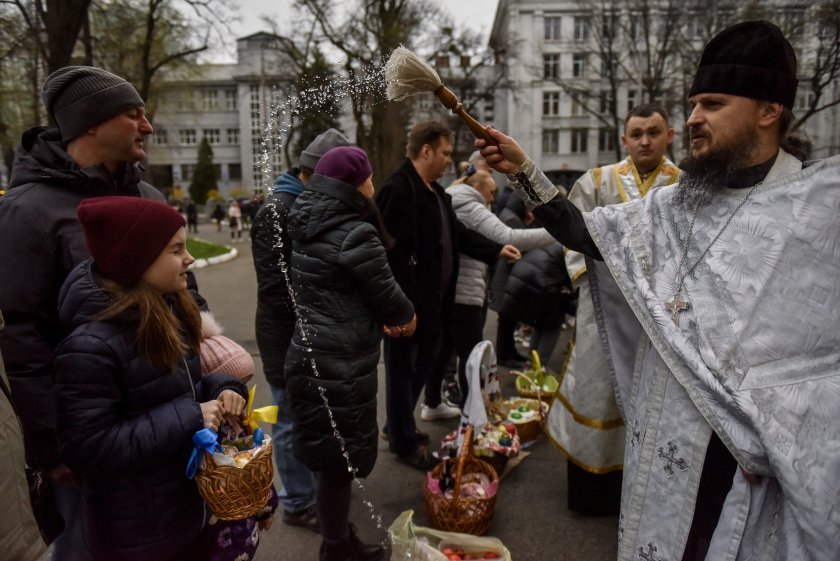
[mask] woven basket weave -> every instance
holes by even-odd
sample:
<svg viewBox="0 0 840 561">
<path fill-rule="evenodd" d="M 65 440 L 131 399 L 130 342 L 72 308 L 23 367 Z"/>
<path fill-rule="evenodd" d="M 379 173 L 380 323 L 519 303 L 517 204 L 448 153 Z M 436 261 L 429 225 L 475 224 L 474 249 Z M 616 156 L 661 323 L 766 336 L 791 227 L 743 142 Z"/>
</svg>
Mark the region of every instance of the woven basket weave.
<svg viewBox="0 0 840 561">
<path fill-rule="evenodd" d="M 223 520 L 239 520 L 251 517 L 258 513 L 269 502 L 274 472 L 271 438 L 265 438 L 266 445 L 243 468 L 216 465 L 209 453 L 205 452 L 205 468 L 198 471 L 195 477 L 200 494 L 210 507 L 216 517 Z"/>
<path fill-rule="evenodd" d="M 435 494 L 424 483 L 424 494 L 427 511 L 431 526 L 439 530 L 479 535 L 483 535 L 489 527 L 495 507 L 498 489 L 493 496 L 484 498 L 460 497 L 460 488 L 462 477 L 470 473 L 484 473 L 491 481 L 498 481 L 498 476 L 494 468 L 488 463 L 478 459 L 472 455 L 473 437 L 473 426 L 468 424 L 458 459 L 452 498 L 447 499 L 443 494 Z M 432 470 L 432 477 L 439 479 L 443 476 L 444 464 L 440 463 Z"/>
</svg>

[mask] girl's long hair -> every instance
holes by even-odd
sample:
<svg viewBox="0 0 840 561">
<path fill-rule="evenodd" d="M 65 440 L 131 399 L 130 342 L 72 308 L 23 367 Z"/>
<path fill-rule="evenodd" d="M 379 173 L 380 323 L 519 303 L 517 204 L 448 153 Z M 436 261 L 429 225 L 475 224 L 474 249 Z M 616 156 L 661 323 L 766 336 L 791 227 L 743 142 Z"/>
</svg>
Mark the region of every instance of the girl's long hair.
<svg viewBox="0 0 840 561">
<path fill-rule="evenodd" d="M 136 312 L 138 316 L 136 345 L 139 356 L 145 359 L 155 366 L 163 369 L 174 370 L 188 351 L 198 352 L 201 338 L 201 319 L 198 307 L 192 296 L 185 288 L 165 297 L 142 281 L 131 288 L 127 289 L 108 279 L 102 279 L 104 289 L 112 300 L 111 304 L 97 316 L 97 320 L 107 320 L 121 315 L 127 312 Z"/>
</svg>

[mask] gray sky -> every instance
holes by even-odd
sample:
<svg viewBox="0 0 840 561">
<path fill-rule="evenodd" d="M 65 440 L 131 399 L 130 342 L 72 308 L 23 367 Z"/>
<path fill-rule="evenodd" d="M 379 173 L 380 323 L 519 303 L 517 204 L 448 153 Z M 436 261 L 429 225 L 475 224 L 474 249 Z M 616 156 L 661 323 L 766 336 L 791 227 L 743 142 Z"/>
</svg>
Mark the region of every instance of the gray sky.
<svg viewBox="0 0 840 561">
<path fill-rule="evenodd" d="M 241 37 L 258 31 L 267 30 L 262 21 L 262 16 L 269 16 L 280 23 L 281 31 L 285 31 L 283 24 L 285 23 L 283 15 L 290 10 L 291 0 L 239 0 L 241 20 L 237 22 L 230 22 L 235 37 Z M 455 21 L 465 23 L 482 34 L 484 42 L 489 37 L 496 9 L 498 4 L 498 0 L 437 0 L 442 7 L 453 15 Z M 234 45 L 232 40 L 227 48 L 228 53 L 222 52 L 214 53 L 213 60 L 229 62 L 233 60 Z M 333 5 L 340 6 L 347 3 L 342 0 L 334 0 Z"/>
</svg>

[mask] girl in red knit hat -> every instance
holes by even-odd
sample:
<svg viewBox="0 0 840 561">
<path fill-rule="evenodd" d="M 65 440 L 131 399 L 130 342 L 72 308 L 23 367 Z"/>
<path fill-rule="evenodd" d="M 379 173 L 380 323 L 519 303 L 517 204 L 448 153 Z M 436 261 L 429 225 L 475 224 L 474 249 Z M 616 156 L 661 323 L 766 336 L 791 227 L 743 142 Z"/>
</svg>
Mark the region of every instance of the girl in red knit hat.
<svg viewBox="0 0 840 561">
<path fill-rule="evenodd" d="M 240 417 L 248 395 L 245 386 L 233 376 L 219 373 L 202 377 L 198 356 L 201 322 L 197 305 L 187 289 L 187 269 L 194 260 L 186 248 L 185 221 L 178 212 L 161 203 L 133 197 L 101 197 L 84 200 L 77 211 L 92 258 L 80 263 L 65 280 L 59 299 L 59 315 L 71 332 L 56 349 L 57 430 L 64 462 L 81 478 L 84 500 L 84 522 L 87 541 L 95 559 L 114 561 L 178 560 L 195 558 L 192 549 L 209 515 L 194 483 L 184 476 L 191 450 L 193 434 L 205 427 L 217 430 L 226 418 Z"/>
</svg>

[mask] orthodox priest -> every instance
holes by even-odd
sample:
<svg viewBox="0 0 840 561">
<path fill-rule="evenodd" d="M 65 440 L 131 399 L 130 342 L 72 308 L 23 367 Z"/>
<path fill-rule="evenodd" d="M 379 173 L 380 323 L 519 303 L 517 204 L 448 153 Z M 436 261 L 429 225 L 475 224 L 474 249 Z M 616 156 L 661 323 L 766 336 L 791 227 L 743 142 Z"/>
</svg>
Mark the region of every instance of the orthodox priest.
<svg viewBox="0 0 840 561">
<path fill-rule="evenodd" d="M 616 401 L 611 373 L 604 355 L 595 319 L 584 255 L 576 251 L 566 250 L 566 265 L 575 287 L 579 290 L 575 337 L 570 345 L 570 354 L 561 373 L 561 383 L 548 416 L 547 428 L 552 441 L 567 454 L 568 508 L 586 514 L 605 514 L 618 513 L 620 500 L 625 429 Z M 662 107 L 652 104 L 643 104 L 630 109 L 625 118 L 621 142 L 628 156 L 620 162 L 590 170 L 575 183 L 569 194 L 569 200 L 581 211 L 590 211 L 597 207 L 639 199 L 655 188 L 672 184 L 678 179 L 679 170 L 665 155 L 674 138 L 674 129 L 670 127 L 667 113 Z"/>
<path fill-rule="evenodd" d="M 676 186 L 660 188 L 635 201 L 598 208 L 585 215 L 561 196 L 512 138 L 488 128 L 499 146 L 475 141 L 490 165 L 514 178 L 514 185 L 548 230 L 566 246 L 586 254 L 592 297 L 627 430 L 618 547 L 620 560 L 837 560 L 840 554 L 840 282 L 840 156 L 803 166 L 785 141 L 797 88 L 795 52 L 778 27 L 766 21 L 747 21 L 725 28 L 705 46 L 688 96 L 693 109 L 687 124 L 691 137 L 689 155 L 681 164 L 683 174 Z"/>
</svg>

